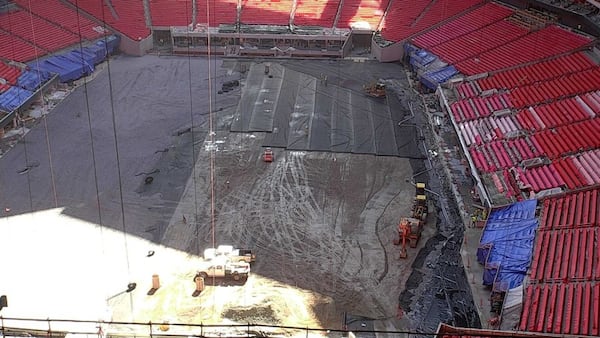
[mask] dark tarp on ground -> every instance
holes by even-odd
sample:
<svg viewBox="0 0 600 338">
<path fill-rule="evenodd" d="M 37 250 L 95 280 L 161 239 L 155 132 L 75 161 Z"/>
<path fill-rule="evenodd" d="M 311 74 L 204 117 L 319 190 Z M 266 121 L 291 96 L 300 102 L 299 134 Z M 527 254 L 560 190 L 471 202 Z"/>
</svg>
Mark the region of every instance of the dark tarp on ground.
<svg viewBox="0 0 600 338">
<path fill-rule="evenodd" d="M 513 288 L 521 285 L 529 267 L 532 253 L 536 230 L 538 225 L 535 213 L 537 205 L 537 200 L 527 200 L 494 210 L 491 212 L 482 235 L 477 253 L 478 262 L 485 265 L 483 280 L 484 285 L 490 286 L 498 281 L 509 288 Z"/>
<path fill-rule="evenodd" d="M 17 81 L 17 86 L 21 87 L 30 91 L 34 91 L 40 87 L 44 83 L 52 77 L 50 73 L 41 69 L 31 68 L 31 69 L 24 71 L 19 77 Z"/>
<path fill-rule="evenodd" d="M 402 110 L 389 108 L 388 104 L 399 104 L 391 93 L 388 99 L 378 99 L 369 97 L 362 93 L 338 86 L 311 75 L 302 73 L 276 64 L 271 65 L 267 76 L 263 64 L 253 64 L 248 73 L 230 130 L 234 132 L 268 132 L 263 145 L 269 147 L 281 147 L 292 150 L 328 151 L 395 156 L 421 156 L 398 146 L 396 138 L 398 133 L 407 133 L 405 129 L 400 129 L 394 121 L 402 120 Z M 415 128 L 411 126 L 410 133 Z"/>
<path fill-rule="evenodd" d="M 0 95 L 0 109 L 8 112 L 12 112 L 18 108 L 34 94 L 30 91 L 19 87 L 13 86 L 5 92 Z"/>
<path fill-rule="evenodd" d="M 428 88 L 432 90 L 436 90 L 439 85 L 445 82 L 453 76 L 459 72 L 454 66 L 451 65 L 446 67 L 438 69 L 433 70 L 425 73 L 421 76 L 421 83 Z"/>
</svg>

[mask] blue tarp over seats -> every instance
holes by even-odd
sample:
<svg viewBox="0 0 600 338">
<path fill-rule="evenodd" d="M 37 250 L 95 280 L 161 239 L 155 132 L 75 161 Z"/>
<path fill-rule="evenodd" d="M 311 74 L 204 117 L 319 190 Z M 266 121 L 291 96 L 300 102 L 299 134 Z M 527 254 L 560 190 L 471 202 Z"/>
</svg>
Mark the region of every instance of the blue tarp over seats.
<svg viewBox="0 0 600 338">
<path fill-rule="evenodd" d="M 496 282 L 502 283 L 510 289 L 521 285 L 530 264 L 536 231 L 538 224 L 535 214 L 538 200 L 528 200 L 513 204 L 509 206 L 493 210 L 490 214 L 481 238 L 477 254 L 478 263 L 485 264 L 483 279 L 483 285 L 491 286 Z"/>
<path fill-rule="evenodd" d="M 437 89 L 438 85 L 439 85 L 445 82 L 459 72 L 454 66 L 448 66 L 443 68 L 434 70 L 424 73 L 421 77 L 421 83 L 428 88 L 433 90 Z"/>
<path fill-rule="evenodd" d="M 110 54 L 114 53 L 117 49 L 119 45 L 120 41 L 120 37 L 115 35 L 110 35 L 112 36 L 109 36 L 104 39 L 100 40 L 95 43 L 96 45 L 105 49 L 108 54 Z"/>
<path fill-rule="evenodd" d="M 94 55 L 94 65 L 96 65 L 102 62 L 103 62 L 106 57 L 106 49 L 103 44 L 102 46 L 95 44 L 89 46 L 84 48 L 85 51 Z"/>
<path fill-rule="evenodd" d="M 70 52 L 62 55 L 61 56 L 66 59 L 75 63 L 81 64 L 83 73 L 83 75 L 87 75 L 92 74 L 95 68 L 93 61 L 93 56 L 87 56 L 87 58 L 91 61 L 89 62 L 86 61 L 86 56 L 78 51 L 74 50 Z"/>
<path fill-rule="evenodd" d="M 435 55 L 425 50 L 421 49 L 414 51 L 410 54 L 410 65 L 414 68 L 423 68 L 434 61 L 438 59 Z"/>
<path fill-rule="evenodd" d="M 19 77 L 17 81 L 17 85 L 30 91 L 34 91 L 40 87 L 44 83 L 49 80 L 52 76 L 52 74 L 44 70 L 31 68 L 31 69 L 24 71 Z"/>
<path fill-rule="evenodd" d="M 70 52 L 70 53 L 66 54 L 66 56 L 73 56 L 77 58 L 79 60 L 83 59 L 84 62 L 91 67 L 92 71 L 97 63 L 96 62 L 96 57 L 95 52 L 92 51 L 86 48 L 80 48 L 82 49 L 77 49 Z"/>
<path fill-rule="evenodd" d="M 63 56 L 59 55 L 44 60 L 37 63 L 31 67 L 38 67 L 43 70 L 51 73 L 55 73 L 59 75 L 60 81 L 64 83 L 72 81 L 77 79 L 81 77 L 85 74 L 84 67 L 81 62 L 77 62 Z"/>
<path fill-rule="evenodd" d="M 7 112 L 11 112 L 18 108 L 34 94 L 30 91 L 16 86 L 13 86 L 6 91 L 0 95 L 0 109 Z"/>
</svg>

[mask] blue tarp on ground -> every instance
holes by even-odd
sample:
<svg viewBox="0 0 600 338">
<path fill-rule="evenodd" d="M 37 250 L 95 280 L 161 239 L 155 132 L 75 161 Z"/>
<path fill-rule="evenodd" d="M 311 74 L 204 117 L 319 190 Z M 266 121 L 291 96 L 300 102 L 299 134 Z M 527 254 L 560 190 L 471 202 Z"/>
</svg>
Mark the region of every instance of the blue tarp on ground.
<svg viewBox="0 0 600 338">
<path fill-rule="evenodd" d="M 535 214 L 538 200 L 528 200 L 513 204 L 509 206 L 493 210 L 490 214 L 481 238 L 480 245 L 477 252 L 478 263 L 485 264 L 483 280 L 484 285 L 491 286 L 495 282 L 499 282 L 511 289 L 521 285 L 530 264 L 536 231 L 538 224 Z"/>
<path fill-rule="evenodd" d="M 21 87 L 30 91 L 34 91 L 40 87 L 44 83 L 49 80 L 53 76 L 49 72 L 38 69 L 32 68 L 22 72 L 17 81 L 17 86 Z"/>
<path fill-rule="evenodd" d="M 34 94 L 30 91 L 16 86 L 13 86 L 5 92 L 0 95 L 0 109 L 9 112 L 11 112 L 18 108 Z"/>
<path fill-rule="evenodd" d="M 439 69 L 434 70 L 424 73 L 421 77 L 421 83 L 428 88 L 434 90 L 441 84 L 445 82 L 452 77 L 458 73 L 458 71 L 455 67 L 450 65 Z"/>
</svg>

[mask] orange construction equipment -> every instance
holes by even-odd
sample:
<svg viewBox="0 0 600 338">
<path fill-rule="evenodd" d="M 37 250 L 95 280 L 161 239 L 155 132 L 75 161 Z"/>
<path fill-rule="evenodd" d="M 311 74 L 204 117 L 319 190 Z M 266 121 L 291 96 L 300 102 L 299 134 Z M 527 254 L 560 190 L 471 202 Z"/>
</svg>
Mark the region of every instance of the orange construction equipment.
<svg viewBox="0 0 600 338">
<path fill-rule="evenodd" d="M 421 220 L 414 218 L 402 218 L 398 226 L 399 239 L 394 243 L 401 245 L 400 254 L 400 258 L 407 258 L 407 250 L 406 246 L 407 242 L 411 248 L 415 248 L 420 238 L 423 227 L 423 223 Z"/>
<path fill-rule="evenodd" d="M 271 148 L 267 148 L 264 150 L 263 157 L 263 161 L 266 162 L 273 162 L 274 156 L 273 152 Z"/>
<path fill-rule="evenodd" d="M 425 193 L 425 183 L 416 183 L 416 188 L 415 199 L 414 197 L 411 213 L 411 217 L 401 218 L 400 222 L 398 225 L 398 232 L 399 236 L 397 240 L 393 240 L 395 245 L 401 245 L 400 254 L 400 258 L 407 258 L 407 250 L 406 245 L 408 241 L 410 247 L 415 248 L 419 240 L 427 218 L 428 208 L 428 202 Z"/>
</svg>

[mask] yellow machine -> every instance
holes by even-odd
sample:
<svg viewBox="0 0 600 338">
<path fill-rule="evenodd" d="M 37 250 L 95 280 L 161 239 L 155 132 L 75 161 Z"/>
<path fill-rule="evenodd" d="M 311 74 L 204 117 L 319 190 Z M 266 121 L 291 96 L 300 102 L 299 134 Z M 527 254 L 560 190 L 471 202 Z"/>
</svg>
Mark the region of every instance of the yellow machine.
<svg viewBox="0 0 600 338">
<path fill-rule="evenodd" d="M 420 220 L 424 222 L 426 221 L 428 212 L 428 205 L 427 198 L 425 194 L 425 183 L 416 183 L 416 194 L 412 209 L 412 217 Z"/>
</svg>

